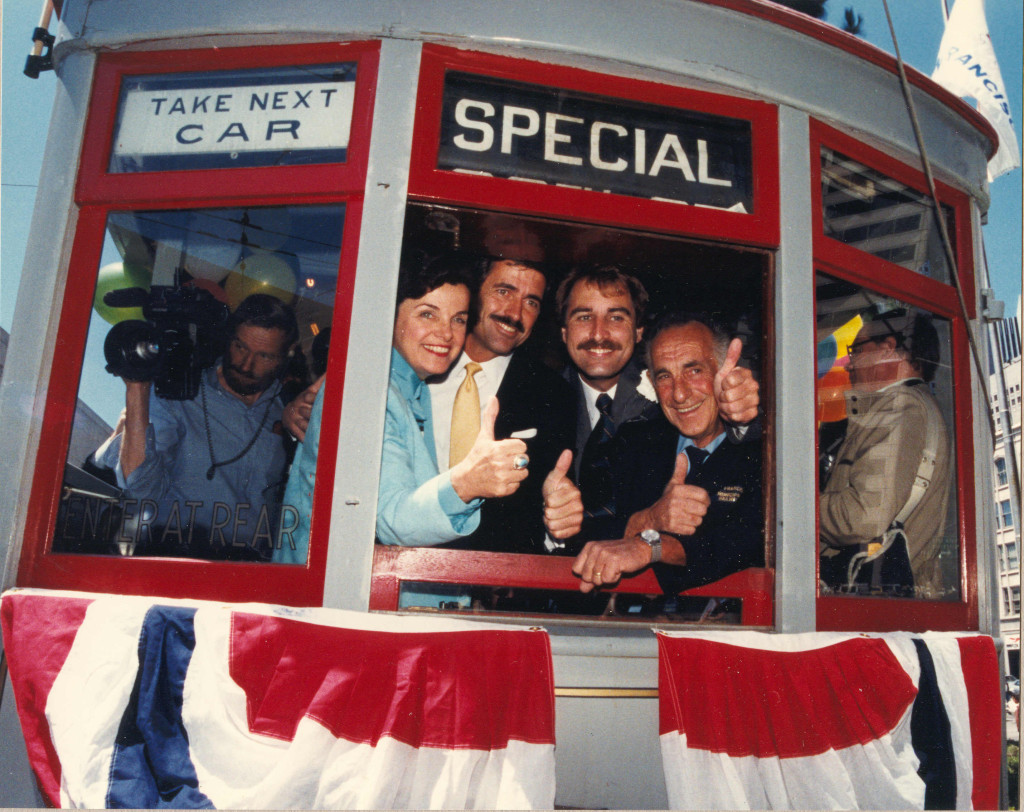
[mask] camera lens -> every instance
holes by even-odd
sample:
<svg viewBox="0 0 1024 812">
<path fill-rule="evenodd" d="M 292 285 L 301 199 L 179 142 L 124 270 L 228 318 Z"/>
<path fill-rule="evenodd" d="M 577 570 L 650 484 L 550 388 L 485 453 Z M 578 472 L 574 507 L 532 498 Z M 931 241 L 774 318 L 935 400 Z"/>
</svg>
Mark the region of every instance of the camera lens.
<svg viewBox="0 0 1024 812">
<path fill-rule="evenodd" d="M 133 381 L 148 381 L 153 379 L 160 370 L 160 355 L 158 337 L 155 329 L 149 322 L 134 320 L 127 320 L 114 325 L 108 333 L 104 343 L 104 353 L 107 363 L 106 370 L 112 374 Z"/>
</svg>

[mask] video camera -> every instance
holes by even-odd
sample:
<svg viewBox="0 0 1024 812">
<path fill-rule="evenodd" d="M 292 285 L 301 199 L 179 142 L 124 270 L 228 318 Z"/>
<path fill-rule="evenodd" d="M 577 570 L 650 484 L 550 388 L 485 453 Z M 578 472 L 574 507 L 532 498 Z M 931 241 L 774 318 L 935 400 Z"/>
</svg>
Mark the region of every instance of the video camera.
<svg viewBox="0 0 1024 812">
<path fill-rule="evenodd" d="M 229 315 L 228 307 L 206 290 L 191 287 L 181 288 L 154 285 L 148 293 L 140 287 L 110 291 L 104 295 L 104 302 L 111 307 L 142 307 L 145 320 L 125 320 L 114 325 L 105 339 L 104 352 L 107 372 L 130 381 L 153 381 L 156 396 L 169 400 L 191 400 L 198 393 L 201 373 L 216 361 L 223 349 L 224 327 Z"/>
</svg>

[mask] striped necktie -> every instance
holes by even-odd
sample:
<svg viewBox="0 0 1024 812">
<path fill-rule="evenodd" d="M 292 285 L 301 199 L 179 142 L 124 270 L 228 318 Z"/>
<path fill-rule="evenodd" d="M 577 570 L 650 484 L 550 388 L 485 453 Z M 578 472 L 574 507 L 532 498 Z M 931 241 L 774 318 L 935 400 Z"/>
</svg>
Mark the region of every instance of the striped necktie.
<svg viewBox="0 0 1024 812">
<path fill-rule="evenodd" d="M 584 449 L 580 466 L 579 484 L 584 505 L 584 515 L 588 518 L 614 515 L 614 493 L 609 456 L 612 444 L 608 442 L 615 436 L 616 426 L 611 417 L 612 398 L 603 392 L 597 399 L 596 405 L 601 415 L 590 436 Z"/>
</svg>

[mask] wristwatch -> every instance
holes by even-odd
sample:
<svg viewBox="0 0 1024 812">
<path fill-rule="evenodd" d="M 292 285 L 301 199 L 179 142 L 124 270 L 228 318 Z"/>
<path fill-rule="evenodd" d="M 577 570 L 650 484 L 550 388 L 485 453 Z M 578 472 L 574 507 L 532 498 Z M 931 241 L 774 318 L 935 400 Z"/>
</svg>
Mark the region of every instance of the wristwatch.
<svg viewBox="0 0 1024 812">
<path fill-rule="evenodd" d="M 641 539 L 651 548 L 651 563 L 656 563 L 661 561 L 662 553 L 662 545 L 661 534 L 653 528 L 649 528 L 642 531 L 639 535 Z"/>
</svg>

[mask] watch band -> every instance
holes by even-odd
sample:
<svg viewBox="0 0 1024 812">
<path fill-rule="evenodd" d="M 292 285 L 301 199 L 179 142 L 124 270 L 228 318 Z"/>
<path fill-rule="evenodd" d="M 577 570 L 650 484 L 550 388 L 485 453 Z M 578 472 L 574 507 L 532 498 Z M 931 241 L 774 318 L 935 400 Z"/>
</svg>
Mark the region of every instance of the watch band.
<svg viewBox="0 0 1024 812">
<path fill-rule="evenodd" d="M 639 534 L 641 539 L 651 548 L 651 564 L 656 563 L 661 561 L 662 555 L 662 545 L 661 534 L 655 529 L 650 528 L 644 530 Z"/>
</svg>

